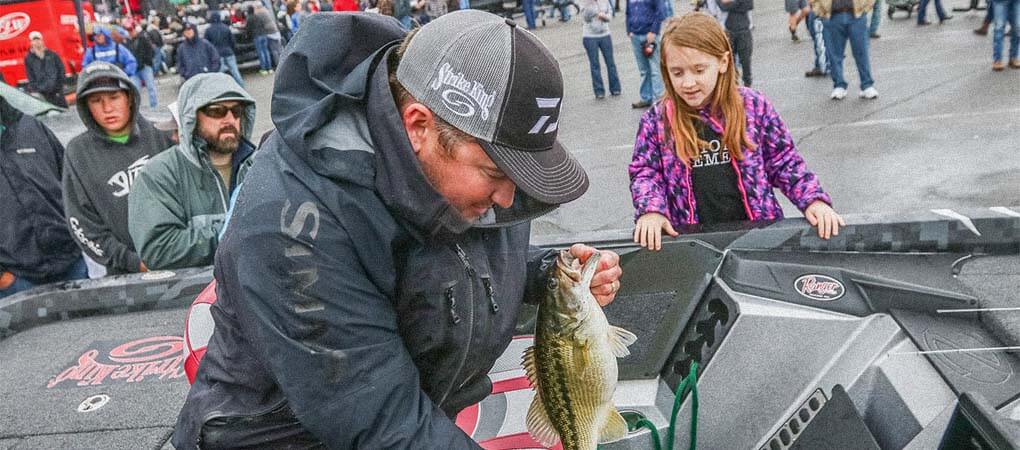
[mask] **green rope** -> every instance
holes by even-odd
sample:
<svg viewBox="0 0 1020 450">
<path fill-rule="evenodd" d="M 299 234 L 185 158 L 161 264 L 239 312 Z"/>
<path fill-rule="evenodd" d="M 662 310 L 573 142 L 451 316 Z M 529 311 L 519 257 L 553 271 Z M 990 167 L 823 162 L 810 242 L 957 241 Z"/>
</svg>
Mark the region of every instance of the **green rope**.
<svg viewBox="0 0 1020 450">
<path fill-rule="evenodd" d="M 646 428 L 650 430 L 655 450 L 662 450 L 660 438 L 656 428 L 649 420 L 642 418 L 637 422 L 638 428 Z"/>
<path fill-rule="evenodd" d="M 697 423 L 699 404 L 699 399 L 697 386 L 696 371 L 697 363 L 693 361 L 691 370 L 688 376 L 692 381 L 690 385 L 691 387 L 691 414 L 692 414 L 690 426 L 690 450 L 696 450 L 697 434 Z"/>
<path fill-rule="evenodd" d="M 690 430 L 691 437 L 689 450 L 694 450 L 696 446 L 697 416 L 698 407 L 697 384 L 697 361 L 692 361 L 688 375 L 682 381 L 678 386 L 672 410 L 671 417 L 668 429 L 667 442 L 667 449 L 673 450 L 674 446 L 675 430 L 676 418 L 684 397 L 688 392 L 692 393 L 691 423 Z"/>
<path fill-rule="evenodd" d="M 676 418 L 684 397 L 689 391 L 691 395 L 690 450 L 696 450 L 698 408 L 697 371 L 697 361 L 692 361 L 689 373 L 678 386 L 676 392 L 668 430 L 666 450 L 673 450 L 674 442 Z M 636 427 L 628 430 L 632 432 L 640 428 L 647 428 L 650 432 L 655 450 L 663 450 L 660 437 L 656 427 L 649 420 L 642 418 L 636 422 Z"/>
</svg>

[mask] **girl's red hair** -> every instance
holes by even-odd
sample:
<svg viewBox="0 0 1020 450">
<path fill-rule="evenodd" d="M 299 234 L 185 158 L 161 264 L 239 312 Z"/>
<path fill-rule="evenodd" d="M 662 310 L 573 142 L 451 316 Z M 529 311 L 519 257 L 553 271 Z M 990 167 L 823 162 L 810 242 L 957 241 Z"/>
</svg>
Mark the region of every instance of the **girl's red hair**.
<svg viewBox="0 0 1020 450">
<path fill-rule="evenodd" d="M 686 104 L 680 97 L 672 84 L 667 66 L 666 49 L 684 47 L 698 50 L 726 61 L 728 69 L 720 75 L 707 105 L 710 116 L 717 117 L 722 116 L 724 130 L 722 139 L 725 146 L 736 160 L 743 160 L 743 149 L 753 150 L 754 146 L 746 136 L 746 119 L 744 103 L 739 91 L 732 50 L 727 35 L 716 19 L 705 14 L 696 12 L 670 19 L 663 25 L 662 46 L 660 68 L 666 88 L 665 116 L 666 126 L 671 132 L 678 157 L 687 165 L 700 156 L 700 152 L 707 144 L 698 137 L 694 124 L 701 119 L 698 111 Z"/>
</svg>

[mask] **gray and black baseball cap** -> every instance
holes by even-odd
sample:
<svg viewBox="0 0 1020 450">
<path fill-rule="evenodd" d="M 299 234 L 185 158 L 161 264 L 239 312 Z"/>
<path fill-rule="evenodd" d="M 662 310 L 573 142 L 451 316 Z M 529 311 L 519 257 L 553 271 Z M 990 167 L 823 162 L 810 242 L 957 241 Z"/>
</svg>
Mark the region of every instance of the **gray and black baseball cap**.
<svg viewBox="0 0 1020 450">
<path fill-rule="evenodd" d="M 585 171 L 557 140 L 558 121 L 563 97 L 563 81 L 557 62 L 545 46 L 531 33 L 519 27 L 511 20 L 478 10 L 461 10 L 440 17 L 423 26 L 408 45 L 397 70 L 397 79 L 412 96 L 454 127 L 474 137 L 498 167 L 528 195 L 544 203 L 561 204 L 577 199 L 587 190 L 588 180 Z"/>
</svg>

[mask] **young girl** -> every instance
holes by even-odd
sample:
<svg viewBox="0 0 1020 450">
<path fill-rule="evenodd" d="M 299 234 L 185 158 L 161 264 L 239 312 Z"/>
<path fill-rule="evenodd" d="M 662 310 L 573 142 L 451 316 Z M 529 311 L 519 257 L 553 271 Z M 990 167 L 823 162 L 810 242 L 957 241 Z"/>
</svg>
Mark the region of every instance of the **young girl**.
<svg viewBox="0 0 1020 450">
<path fill-rule="evenodd" d="M 698 223 L 707 224 L 746 220 L 774 220 L 783 218 L 782 210 L 773 192 L 773 187 L 779 188 L 802 212 L 823 240 L 837 234 L 844 221 L 831 207 L 831 201 L 794 147 L 792 137 L 776 111 L 763 95 L 751 89 L 738 87 L 729 42 L 723 29 L 715 19 L 705 14 L 692 13 L 663 25 L 661 68 L 667 94 L 641 120 L 629 169 L 632 196 L 637 218 L 633 241 L 651 250 L 660 250 L 662 230 L 676 237 L 675 227 Z"/>
</svg>

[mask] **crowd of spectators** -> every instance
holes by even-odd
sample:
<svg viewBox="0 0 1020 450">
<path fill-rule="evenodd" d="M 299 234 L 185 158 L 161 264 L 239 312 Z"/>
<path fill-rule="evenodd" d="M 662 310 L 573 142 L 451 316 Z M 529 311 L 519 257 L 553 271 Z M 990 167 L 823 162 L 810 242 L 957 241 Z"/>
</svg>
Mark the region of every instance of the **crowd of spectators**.
<svg viewBox="0 0 1020 450">
<path fill-rule="evenodd" d="M 240 40 L 253 44 L 261 75 L 274 72 L 286 41 L 297 31 L 303 18 L 320 11 L 368 11 L 392 14 L 407 26 L 436 18 L 449 11 L 446 0 L 338 0 L 325 4 L 317 0 L 274 2 L 268 0 L 221 4 L 222 10 L 210 10 L 197 1 L 177 7 L 175 16 L 153 11 L 148 17 L 102 17 L 87 29 L 90 45 L 86 48 L 71 105 L 87 128 L 64 147 L 42 123 L 0 101 L 0 208 L 26 220 L 9 222 L 0 235 L 0 298 L 40 284 L 73 279 L 211 264 L 232 194 L 243 180 L 255 149 L 250 140 L 256 110 L 253 98 L 244 90 L 238 59 Z M 31 48 L 25 58 L 29 81 L 26 89 L 54 105 L 66 107 L 64 61 L 46 45 L 40 32 L 30 34 Z M 151 123 L 139 112 L 143 107 L 158 108 L 156 77 L 174 74 L 182 80 L 177 101 L 171 104 L 173 123 Z M 32 184 L 20 178 L 32 174 Z"/>
<path fill-rule="evenodd" d="M 97 276 L 211 264 L 231 195 L 243 180 L 255 148 L 249 140 L 255 117 L 254 99 L 229 75 L 216 72 L 191 74 L 178 93 L 171 126 L 153 124 L 139 113 L 142 97 L 134 79 L 118 63 L 129 59 L 105 54 L 118 51 L 112 44 L 84 68 L 78 79 L 75 108 L 87 129 L 64 147 L 43 124 L 13 108 L 0 98 L 0 201 L 5 213 L 21 220 L 5 221 L 0 234 L 0 299 L 39 284 Z"/>
</svg>

